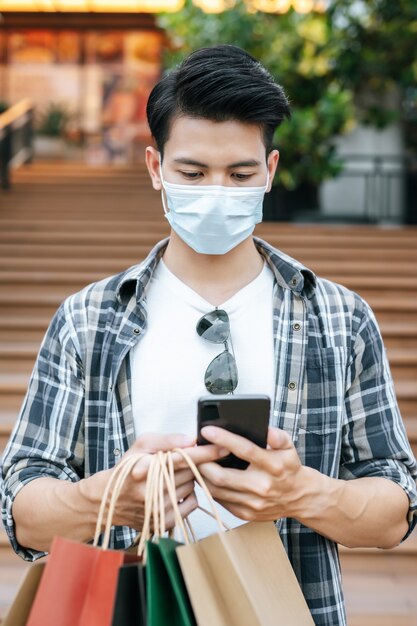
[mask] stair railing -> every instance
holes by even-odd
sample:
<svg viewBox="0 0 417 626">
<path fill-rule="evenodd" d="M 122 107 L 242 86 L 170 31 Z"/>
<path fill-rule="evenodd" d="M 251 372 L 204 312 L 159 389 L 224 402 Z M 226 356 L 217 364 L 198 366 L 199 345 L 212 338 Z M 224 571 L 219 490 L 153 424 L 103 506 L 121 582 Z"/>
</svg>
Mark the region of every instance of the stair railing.
<svg viewBox="0 0 417 626">
<path fill-rule="evenodd" d="M 10 172 L 11 168 L 17 167 L 25 163 L 30 163 L 33 158 L 33 127 L 34 107 L 30 100 L 25 99 L 11 107 L 0 115 L 0 185 L 5 191 L 11 187 Z"/>
</svg>

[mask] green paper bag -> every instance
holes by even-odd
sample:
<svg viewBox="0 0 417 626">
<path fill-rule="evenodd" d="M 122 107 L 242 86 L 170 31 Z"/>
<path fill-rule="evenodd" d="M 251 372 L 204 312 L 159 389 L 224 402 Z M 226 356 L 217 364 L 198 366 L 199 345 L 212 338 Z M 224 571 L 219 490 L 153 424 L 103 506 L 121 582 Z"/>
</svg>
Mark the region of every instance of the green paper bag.
<svg viewBox="0 0 417 626">
<path fill-rule="evenodd" d="M 176 548 L 182 544 L 168 538 L 160 538 L 157 543 L 147 541 L 146 584 L 147 606 L 148 626 L 196 626 L 196 623 L 177 557 Z"/>
</svg>

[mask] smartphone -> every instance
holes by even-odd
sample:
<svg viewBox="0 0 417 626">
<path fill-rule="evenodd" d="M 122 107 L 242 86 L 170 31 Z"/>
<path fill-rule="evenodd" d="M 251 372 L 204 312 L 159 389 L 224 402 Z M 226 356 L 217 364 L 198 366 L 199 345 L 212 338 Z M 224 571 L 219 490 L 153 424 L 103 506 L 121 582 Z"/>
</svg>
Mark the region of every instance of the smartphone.
<svg viewBox="0 0 417 626">
<path fill-rule="evenodd" d="M 221 396 L 202 396 L 198 401 L 197 428 L 197 444 L 202 445 L 210 443 L 202 437 L 200 430 L 205 426 L 214 425 L 226 429 L 250 440 L 260 447 L 266 448 L 268 427 L 270 418 L 270 408 L 271 402 L 269 397 L 265 395 L 241 395 L 235 396 L 227 395 Z M 239 469 L 246 469 L 248 462 L 231 454 L 217 461 L 222 467 L 229 467 Z"/>
</svg>

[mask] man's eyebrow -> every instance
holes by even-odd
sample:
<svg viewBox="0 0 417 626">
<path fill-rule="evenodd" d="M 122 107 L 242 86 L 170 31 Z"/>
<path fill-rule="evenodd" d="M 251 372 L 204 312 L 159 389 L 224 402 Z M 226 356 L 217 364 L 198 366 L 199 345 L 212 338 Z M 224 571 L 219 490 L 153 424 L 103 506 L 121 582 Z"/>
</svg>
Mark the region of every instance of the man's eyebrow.
<svg viewBox="0 0 417 626">
<path fill-rule="evenodd" d="M 180 158 L 182 157 L 174 159 L 174 163 L 178 163 L 186 165 L 192 165 L 204 168 L 208 168 L 208 165 L 189 158 Z"/>
<path fill-rule="evenodd" d="M 253 167 L 260 166 L 261 162 L 257 160 L 253 159 L 249 160 L 243 161 L 238 162 L 228 165 L 228 169 L 230 169 L 238 167 Z"/>
<path fill-rule="evenodd" d="M 227 168 L 231 169 L 239 167 L 256 167 L 261 165 L 260 161 L 253 159 L 241 161 L 228 165 Z M 203 168 L 208 169 L 208 165 L 200 162 L 193 159 L 180 157 L 173 160 L 175 163 L 179 163 L 185 165 L 191 165 Z"/>
</svg>

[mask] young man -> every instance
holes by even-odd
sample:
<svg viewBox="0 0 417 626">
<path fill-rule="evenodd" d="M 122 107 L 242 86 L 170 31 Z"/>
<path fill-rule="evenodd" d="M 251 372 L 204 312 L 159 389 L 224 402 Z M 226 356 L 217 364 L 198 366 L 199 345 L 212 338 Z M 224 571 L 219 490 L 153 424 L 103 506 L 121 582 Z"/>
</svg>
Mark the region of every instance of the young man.
<svg viewBox="0 0 417 626">
<path fill-rule="evenodd" d="M 317 626 L 333 626 L 346 624 L 336 544 L 389 548 L 399 543 L 413 528 L 417 507 L 416 466 L 398 410 L 381 338 L 372 312 L 359 296 L 336 284 L 315 277 L 311 271 L 252 235 L 255 224 L 261 221 L 262 196 L 269 190 L 278 164 L 279 152 L 271 147 L 274 129 L 290 114 L 286 97 L 264 68 L 245 52 L 233 46 L 219 46 L 195 52 L 156 86 L 148 102 L 148 119 L 157 147 L 147 147 L 146 160 L 154 189 L 161 193 L 165 214 L 172 228 L 170 239 L 160 242 L 140 265 L 90 286 L 66 300 L 53 319 L 41 349 L 22 411 L 3 459 L 3 519 L 14 549 L 24 558 L 34 559 L 46 552 L 55 533 L 81 540 L 91 539 L 103 487 L 120 455 L 136 450 L 152 451 L 186 446 L 202 472 L 229 526 L 248 520 L 275 520 Z M 213 446 L 195 448 L 196 402 L 203 394 L 234 390 L 234 394 L 263 392 L 272 398 L 271 426 L 266 451 L 224 430 L 209 427 L 203 433 Z M 136 464 L 117 510 L 112 545 L 121 549 L 129 546 L 142 519 L 144 485 L 148 458 Z M 192 477 L 179 461 L 176 466 L 177 496 L 184 515 L 190 513 L 200 537 L 213 529 L 197 509 Z M 209 313 L 213 324 L 229 324 L 232 355 L 204 338 L 198 322 Z M 212 462 L 230 451 L 251 463 L 245 471 L 226 469 Z"/>
</svg>

